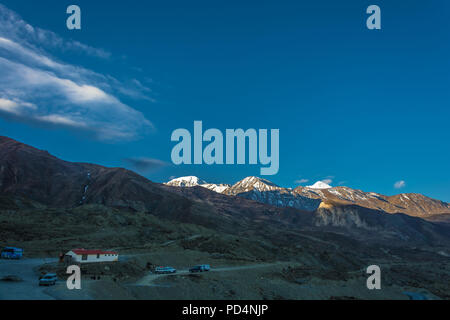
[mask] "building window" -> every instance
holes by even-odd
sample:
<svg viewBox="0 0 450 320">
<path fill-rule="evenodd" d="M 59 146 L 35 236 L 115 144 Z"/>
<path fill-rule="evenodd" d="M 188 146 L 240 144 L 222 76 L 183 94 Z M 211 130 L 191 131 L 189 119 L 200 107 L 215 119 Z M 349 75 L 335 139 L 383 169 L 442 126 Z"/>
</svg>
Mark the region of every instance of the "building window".
<svg viewBox="0 0 450 320">
<path fill-rule="evenodd" d="M 87 260 L 88 258 L 88 256 L 84 254 L 83 256 L 82 254 L 82 260 Z"/>
</svg>

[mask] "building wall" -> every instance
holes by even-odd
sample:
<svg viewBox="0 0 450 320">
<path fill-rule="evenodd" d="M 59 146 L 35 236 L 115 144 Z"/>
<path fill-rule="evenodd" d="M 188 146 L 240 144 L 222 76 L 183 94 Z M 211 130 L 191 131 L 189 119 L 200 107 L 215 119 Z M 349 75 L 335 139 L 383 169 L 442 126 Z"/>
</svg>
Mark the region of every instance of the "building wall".
<svg viewBox="0 0 450 320">
<path fill-rule="evenodd" d="M 113 262 L 118 261 L 118 254 L 114 255 L 110 254 L 100 254 L 98 258 L 97 255 L 89 255 L 87 256 L 87 260 L 82 260 L 82 255 L 78 255 L 71 251 L 66 254 L 66 255 L 71 256 L 73 261 L 79 263 L 85 263 L 106 262 Z"/>
</svg>

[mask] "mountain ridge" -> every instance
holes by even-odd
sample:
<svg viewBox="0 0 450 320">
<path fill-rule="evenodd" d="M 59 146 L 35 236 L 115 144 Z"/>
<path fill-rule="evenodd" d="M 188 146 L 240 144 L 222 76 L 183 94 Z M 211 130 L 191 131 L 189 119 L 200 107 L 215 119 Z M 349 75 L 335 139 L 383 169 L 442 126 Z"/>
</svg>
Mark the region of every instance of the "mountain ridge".
<svg viewBox="0 0 450 320">
<path fill-rule="evenodd" d="M 240 196 L 245 198 L 280 207 L 292 207 L 302 210 L 313 211 L 317 209 L 322 201 L 339 201 L 350 205 L 355 204 L 367 208 L 380 210 L 390 213 L 404 213 L 411 216 L 427 217 L 426 216 L 446 214 L 450 213 L 450 205 L 446 202 L 428 197 L 418 193 L 403 193 L 391 196 L 388 196 L 373 192 L 365 192 L 361 190 L 342 186 L 333 187 L 321 181 L 317 182 L 311 186 L 299 186 L 294 189 L 281 187 L 266 179 L 251 176 L 243 179 L 237 182 L 233 185 L 218 192 L 223 194 Z"/>
</svg>

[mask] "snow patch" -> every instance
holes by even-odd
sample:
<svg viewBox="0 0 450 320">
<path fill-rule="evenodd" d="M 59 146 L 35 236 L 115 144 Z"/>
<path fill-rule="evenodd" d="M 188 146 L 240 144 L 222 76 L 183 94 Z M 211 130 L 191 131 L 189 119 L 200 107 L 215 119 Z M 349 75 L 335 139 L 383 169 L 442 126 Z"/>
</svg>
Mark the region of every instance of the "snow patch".
<svg viewBox="0 0 450 320">
<path fill-rule="evenodd" d="M 316 189 L 328 189 L 333 187 L 328 184 L 322 181 L 318 181 L 312 185 L 308 186 L 307 187 L 307 188 Z"/>
</svg>

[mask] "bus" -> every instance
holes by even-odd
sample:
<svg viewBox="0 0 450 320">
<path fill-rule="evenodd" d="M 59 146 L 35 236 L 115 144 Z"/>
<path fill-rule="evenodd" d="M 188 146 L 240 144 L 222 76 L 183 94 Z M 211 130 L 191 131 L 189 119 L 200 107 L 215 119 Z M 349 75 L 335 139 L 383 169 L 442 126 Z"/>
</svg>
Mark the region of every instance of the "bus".
<svg viewBox="0 0 450 320">
<path fill-rule="evenodd" d="M 19 248 L 11 247 L 5 247 L 1 252 L 0 257 L 4 259 L 21 259 L 23 255 L 23 249 Z"/>
</svg>

